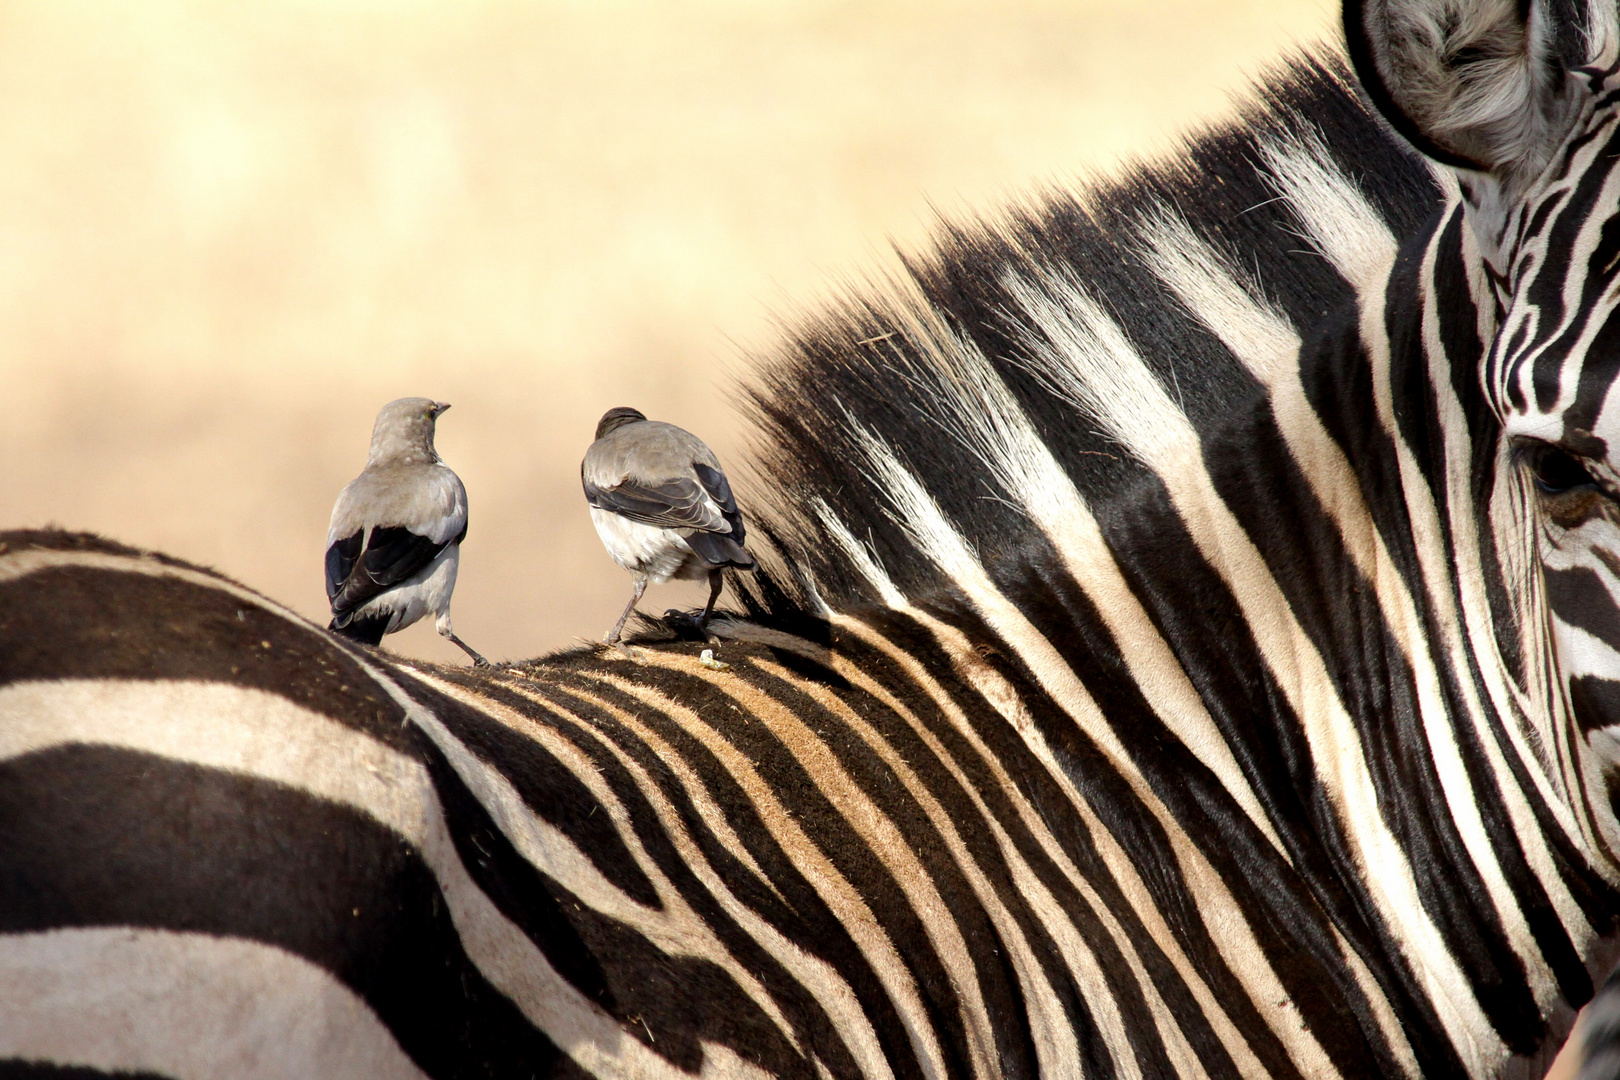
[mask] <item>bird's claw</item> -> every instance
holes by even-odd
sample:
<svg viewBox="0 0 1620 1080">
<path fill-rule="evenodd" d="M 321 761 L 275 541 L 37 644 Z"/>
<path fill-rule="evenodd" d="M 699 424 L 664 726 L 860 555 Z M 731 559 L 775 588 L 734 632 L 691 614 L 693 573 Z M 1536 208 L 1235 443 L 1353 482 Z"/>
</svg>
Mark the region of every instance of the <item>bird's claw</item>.
<svg viewBox="0 0 1620 1080">
<path fill-rule="evenodd" d="M 707 623 L 699 615 L 676 609 L 667 609 L 662 619 L 679 637 L 711 642 L 718 641 L 708 632 Z"/>
</svg>

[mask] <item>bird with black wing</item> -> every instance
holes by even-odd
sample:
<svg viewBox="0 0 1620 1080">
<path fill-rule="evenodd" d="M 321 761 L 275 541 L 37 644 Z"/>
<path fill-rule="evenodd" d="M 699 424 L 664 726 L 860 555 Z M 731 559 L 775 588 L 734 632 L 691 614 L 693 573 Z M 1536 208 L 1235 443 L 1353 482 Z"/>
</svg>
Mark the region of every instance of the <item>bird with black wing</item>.
<svg viewBox="0 0 1620 1080">
<path fill-rule="evenodd" d="M 699 632 L 705 631 L 722 588 L 724 568 L 751 570 L 757 565 L 743 545 L 745 527 L 727 479 L 713 451 L 697 437 L 675 425 L 649 420 L 636 409 L 622 407 L 609 410 L 601 419 L 581 465 L 581 477 L 593 523 L 611 558 L 633 575 L 633 596 L 603 642 L 617 644 L 625 623 L 649 583 L 658 584 L 673 579 L 708 579 L 711 596 L 695 624 Z"/>
<path fill-rule="evenodd" d="M 460 478 L 440 460 L 434 446 L 436 420 L 450 405 L 425 398 L 403 398 L 386 404 L 376 418 L 365 470 L 342 490 L 332 512 L 325 559 L 326 587 L 332 613 L 331 630 L 364 644 L 379 645 L 383 636 L 406 628 L 430 612 L 436 616 L 436 631 L 464 650 L 479 667 L 488 662 L 453 633 L 449 609 L 458 571 L 460 545 L 467 533 L 467 496 Z"/>
</svg>

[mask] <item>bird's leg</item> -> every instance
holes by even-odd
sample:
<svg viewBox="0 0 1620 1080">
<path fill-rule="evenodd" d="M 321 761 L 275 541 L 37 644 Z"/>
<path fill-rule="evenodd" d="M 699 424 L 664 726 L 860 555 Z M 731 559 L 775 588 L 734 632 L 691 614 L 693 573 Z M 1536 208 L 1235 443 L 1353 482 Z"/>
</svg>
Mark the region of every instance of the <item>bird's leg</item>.
<svg viewBox="0 0 1620 1080">
<path fill-rule="evenodd" d="M 618 642 L 622 629 L 628 618 L 643 595 L 648 580 L 646 575 L 638 574 L 634 578 L 634 591 L 631 599 L 616 623 L 603 640 L 603 644 L 612 645 Z"/>
<path fill-rule="evenodd" d="M 473 661 L 473 667 L 488 667 L 492 666 L 488 660 L 461 640 L 455 633 L 449 632 L 445 636 L 469 655 Z"/>
<path fill-rule="evenodd" d="M 707 571 L 711 590 L 707 603 L 699 615 L 673 608 L 665 611 L 664 620 L 679 634 L 688 638 L 694 635 L 700 640 L 706 639 L 711 641 L 718 640 L 708 633 L 707 627 L 715 605 L 723 587 L 723 572 L 721 568 L 714 568 Z"/>
<path fill-rule="evenodd" d="M 470 656 L 475 667 L 491 667 L 489 661 L 461 640 L 453 631 L 448 605 L 438 613 L 435 622 L 435 628 L 438 633 L 458 646 Z"/>
<path fill-rule="evenodd" d="M 717 600 L 723 588 L 723 571 L 717 568 L 709 571 L 708 576 L 710 587 L 710 594 L 706 605 L 697 622 L 699 631 L 706 633 L 708 624 Z"/>
</svg>

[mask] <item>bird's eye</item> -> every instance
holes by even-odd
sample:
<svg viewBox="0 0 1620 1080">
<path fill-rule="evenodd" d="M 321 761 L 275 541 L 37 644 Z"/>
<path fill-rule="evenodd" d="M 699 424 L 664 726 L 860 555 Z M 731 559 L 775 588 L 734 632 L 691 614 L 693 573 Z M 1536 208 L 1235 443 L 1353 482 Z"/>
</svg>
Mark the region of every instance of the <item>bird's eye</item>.
<svg viewBox="0 0 1620 1080">
<path fill-rule="evenodd" d="M 1578 459 L 1566 452 L 1553 447 L 1549 447 L 1531 458 L 1531 470 L 1538 490 L 1547 495 L 1557 495 L 1579 488 L 1595 485 L 1595 480 Z"/>
</svg>

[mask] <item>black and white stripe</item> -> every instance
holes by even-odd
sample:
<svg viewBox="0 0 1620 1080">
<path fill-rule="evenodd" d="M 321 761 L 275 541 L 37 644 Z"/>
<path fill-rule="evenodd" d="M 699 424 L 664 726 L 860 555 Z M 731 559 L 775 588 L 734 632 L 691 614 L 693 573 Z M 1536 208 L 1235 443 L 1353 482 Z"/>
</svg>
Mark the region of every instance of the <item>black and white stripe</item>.
<svg viewBox="0 0 1620 1080">
<path fill-rule="evenodd" d="M 51 532 L 0 536 L 0 1072 L 204 1075 L 1123 1077 L 1539 1076 L 1620 950 L 1620 835 L 1609 787 L 1620 763 L 1620 478 L 1608 391 L 1620 363 L 1603 338 L 1620 302 L 1605 252 L 1618 234 L 1612 15 L 1479 2 L 1435 32 L 1457 37 L 1430 66 L 1400 30 L 1444 4 L 1351 3 L 1351 51 L 1394 127 L 1461 171 L 1426 165 L 1363 108 L 1338 61 L 1300 61 L 1269 82 L 1241 121 L 1191 142 L 1176 162 L 948 233 L 900 279 L 803 322 L 750 399 L 767 444 L 754 493 L 761 571 L 736 582 L 748 611 L 714 621 L 721 666 L 666 631 L 645 626 L 636 659 L 585 649 L 487 673 L 400 662 L 343 642 L 219 576 L 96 539 Z M 1513 42 L 1538 64 L 1566 63 L 1566 80 L 1527 79 L 1454 115 L 1412 86 L 1480 77 L 1463 45 Z M 1550 93 L 1520 130 L 1509 105 Z"/>
</svg>

